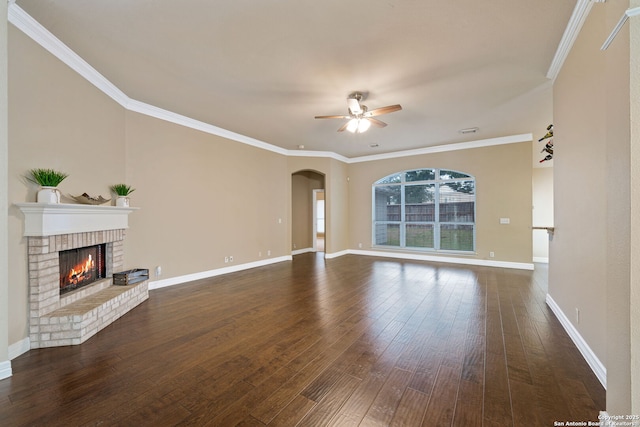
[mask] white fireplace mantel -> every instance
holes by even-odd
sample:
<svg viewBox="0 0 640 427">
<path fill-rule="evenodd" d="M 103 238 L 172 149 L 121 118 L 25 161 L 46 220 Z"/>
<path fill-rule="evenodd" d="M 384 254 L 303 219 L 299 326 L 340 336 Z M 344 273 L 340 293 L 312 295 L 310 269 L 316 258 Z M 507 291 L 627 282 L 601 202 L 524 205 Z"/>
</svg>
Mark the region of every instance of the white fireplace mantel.
<svg viewBox="0 0 640 427">
<path fill-rule="evenodd" d="M 24 236 L 48 236 L 77 233 L 128 228 L 128 214 L 140 208 L 132 207 L 122 207 L 95 205 L 71 204 L 17 203 L 25 218 Z"/>
</svg>

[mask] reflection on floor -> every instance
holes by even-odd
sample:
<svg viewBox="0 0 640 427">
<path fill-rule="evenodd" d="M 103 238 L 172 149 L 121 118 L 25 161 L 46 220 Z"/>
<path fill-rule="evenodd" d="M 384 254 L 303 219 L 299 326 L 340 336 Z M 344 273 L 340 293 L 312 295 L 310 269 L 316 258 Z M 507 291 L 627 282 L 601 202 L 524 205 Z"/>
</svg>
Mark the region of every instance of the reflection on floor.
<svg viewBox="0 0 640 427">
<path fill-rule="evenodd" d="M 321 235 L 317 235 L 316 240 L 316 251 L 319 252 L 324 252 L 325 250 L 325 245 L 324 236 L 323 234 Z"/>
<path fill-rule="evenodd" d="M 535 283 L 546 293 L 548 292 L 548 278 L 549 268 L 547 263 L 534 263 L 534 271 L 533 278 Z"/>
</svg>

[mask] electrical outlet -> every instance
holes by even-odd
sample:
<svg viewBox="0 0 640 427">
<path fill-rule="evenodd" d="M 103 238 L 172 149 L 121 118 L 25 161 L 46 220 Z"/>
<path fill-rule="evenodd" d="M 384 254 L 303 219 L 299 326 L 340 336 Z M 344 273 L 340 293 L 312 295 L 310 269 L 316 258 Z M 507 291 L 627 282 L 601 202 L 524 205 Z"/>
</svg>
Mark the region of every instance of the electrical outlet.
<svg viewBox="0 0 640 427">
<path fill-rule="evenodd" d="M 162 272 L 162 270 L 161 266 L 156 266 L 155 271 L 155 276 L 157 277 L 161 276 Z"/>
<path fill-rule="evenodd" d="M 262 253 L 263 252 L 259 251 L 259 255 L 257 256 L 262 257 Z"/>
<path fill-rule="evenodd" d="M 358 247 L 361 248 L 362 248 L 362 243 L 358 243 Z"/>
<path fill-rule="evenodd" d="M 270 256 L 271 255 L 271 251 L 269 249 L 267 252 L 267 256 Z"/>
<path fill-rule="evenodd" d="M 225 256 L 224 261 L 226 263 L 230 262 L 229 261 L 229 257 L 227 256 Z"/>
<path fill-rule="evenodd" d="M 493 251 L 489 252 L 489 254 L 490 258 L 494 258 L 495 257 L 495 253 Z"/>
<path fill-rule="evenodd" d="M 229 256 L 229 262 L 233 262 L 234 259 L 233 256 Z"/>
</svg>

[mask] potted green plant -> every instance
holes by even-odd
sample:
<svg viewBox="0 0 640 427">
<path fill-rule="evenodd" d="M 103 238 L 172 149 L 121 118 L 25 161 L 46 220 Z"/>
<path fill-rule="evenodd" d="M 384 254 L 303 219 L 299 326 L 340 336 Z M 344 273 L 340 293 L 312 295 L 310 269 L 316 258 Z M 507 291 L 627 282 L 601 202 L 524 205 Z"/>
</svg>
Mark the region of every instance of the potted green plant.
<svg viewBox="0 0 640 427">
<path fill-rule="evenodd" d="M 129 196 L 135 189 L 130 186 L 126 184 L 115 184 L 110 187 L 111 191 L 116 194 L 117 197 L 116 202 L 116 206 L 125 207 L 129 206 Z"/>
<path fill-rule="evenodd" d="M 37 203 L 60 203 L 60 191 L 56 188 L 64 179 L 68 177 L 68 174 L 51 169 L 42 168 L 30 169 L 27 179 L 32 182 L 39 184 L 41 187 L 37 194 Z"/>
</svg>

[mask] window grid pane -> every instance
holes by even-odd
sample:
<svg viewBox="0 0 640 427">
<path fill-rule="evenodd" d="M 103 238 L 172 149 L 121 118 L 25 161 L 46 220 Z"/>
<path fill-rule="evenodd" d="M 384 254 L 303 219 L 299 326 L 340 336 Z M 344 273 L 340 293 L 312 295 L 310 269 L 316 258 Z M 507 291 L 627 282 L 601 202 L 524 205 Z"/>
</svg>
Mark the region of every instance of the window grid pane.
<svg viewBox="0 0 640 427">
<path fill-rule="evenodd" d="M 457 182 L 450 182 L 441 184 L 439 194 L 439 222 L 475 222 L 475 183 L 472 181 L 459 181 Z"/>
<path fill-rule="evenodd" d="M 375 221 L 401 221 L 401 185 L 386 185 L 375 187 L 375 192 L 374 196 L 375 204 Z"/>
<path fill-rule="evenodd" d="M 418 170 L 408 171 L 405 174 L 405 182 L 427 181 L 431 181 L 435 180 L 436 174 L 434 169 L 422 169 Z"/>
<path fill-rule="evenodd" d="M 474 225 L 448 224 L 440 224 L 440 250 L 466 251 L 472 251 L 474 247 Z"/>
<path fill-rule="evenodd" d="M 431 222 L 435 221 L 435 184 L 429 184 L 425 185 L 409 185 L 405 186 L 405 221 L 410 222 Z"/>
<path fill-rule="evenodd" d="M 439 179 L 442 180 L 449 180 L 463 178 L 472 178 L 470 175 L 463 173 L 455 171 L 447 170 L 440 170 Z"/>
<path fill-rule="evenodd" d="M 385 177 L 375 183 L 378 184 L 385 184 L 400 183 L 402 180 L 402 174 L 398 173 Z"/>
<path fill-rule="evenodd" d="M 407 247 L 430 248 L 434 248 L 434 228 L 433 224 L 406 224 L 405 234 L 406 244 Z"/>
<path fill-rule="evenodd" d="M 376 224 L 375 231 L 375 245 L 395 246 L 400 247 L 400 224 L 382 223 L 384 224 Z"/>
</svg>

